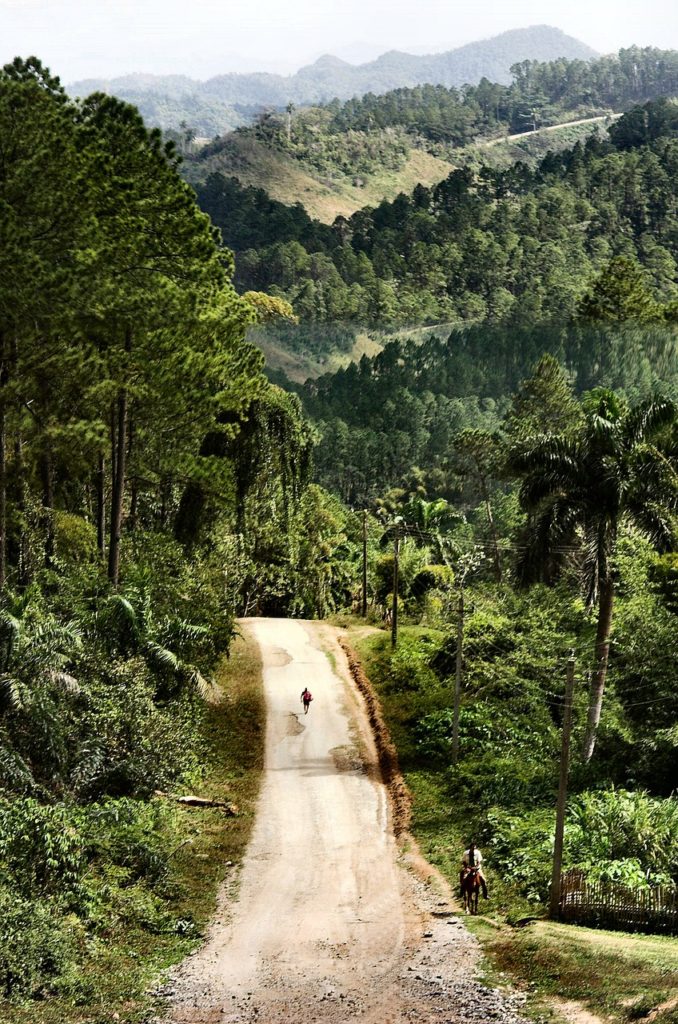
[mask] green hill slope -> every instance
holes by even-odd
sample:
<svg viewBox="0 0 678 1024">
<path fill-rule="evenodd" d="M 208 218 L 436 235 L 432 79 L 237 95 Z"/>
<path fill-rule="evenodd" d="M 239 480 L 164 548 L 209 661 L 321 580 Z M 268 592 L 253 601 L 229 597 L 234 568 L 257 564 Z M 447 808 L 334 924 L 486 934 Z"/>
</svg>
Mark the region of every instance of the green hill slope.
<svg viewBox="0 0 678 1024">
<path fill-rule="evenodd" d="M 358 174 L 343 173 L 338 169 L 332 174 L 323 173 L 317 168 L 248 134 L 236 132 L 230 135 L 213 151 L 196 161 L 185 163 L 184 174 L 193 183 L 205 180 L 213 172 L 236 177 L 243 185 L 262 188 L 275 200 L 290 205 L 300 202 L 312 217 L 329 224 L 338 216 L 348 217 L 364 206 L 377 204 L 384 199 L 393 199 L 401 192 L 411 192 L 417 184 L 432 185 L 444 179 L 454 167 L 450 162 L 419 149 L 411 148 L 401 155 L 397 165 L 389 168 L 375 163 L 369 172 Z"/>
<path fill-rule="evenodd" d="M 331 228 L 310 220 L 301 207 L 270 208 L 265 193 L 246 197 L 234 182 L 216 176 L 198 190 L 200 203 L 222 229 L 226 243 L 237 250 L 237 283 L 242 289 L 270 290 L 289 299 L 302 320 L 325 325 L 344 321 L 381 328 L 462 321 L 547 321 L 571 317 L 591 281 L 615 256 L 636 257 L 658 302 L 676 302 L 676 264 L 675 163 L 678 153 L 678 107 L 664 100 L 631 110 L 611 126 L 608 138 L 595 138 L 559 153 L 550 152 L 533 170 L 522 161 L 500 170 L 484 165 L 459 167 L 434 188 L 416 187 L 412 193 L 357 212 L 347 221 L 336 221 Z"/>
</svg>

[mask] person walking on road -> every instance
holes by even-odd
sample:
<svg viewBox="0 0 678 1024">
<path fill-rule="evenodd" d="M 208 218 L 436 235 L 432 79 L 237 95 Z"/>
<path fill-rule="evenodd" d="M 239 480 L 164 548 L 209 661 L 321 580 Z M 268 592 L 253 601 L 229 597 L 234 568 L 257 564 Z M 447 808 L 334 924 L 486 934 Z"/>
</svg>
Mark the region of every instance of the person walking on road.
<svg viewBox="0 0 678 1024">
<path fill-rule="evenodd" d="M 310 706 L 310 704 L 313 698 L 311 693 L 306 686 L 301 694 L 301 701 L 304 707 L 304 714 L 307 714 Z"/>
</svg>

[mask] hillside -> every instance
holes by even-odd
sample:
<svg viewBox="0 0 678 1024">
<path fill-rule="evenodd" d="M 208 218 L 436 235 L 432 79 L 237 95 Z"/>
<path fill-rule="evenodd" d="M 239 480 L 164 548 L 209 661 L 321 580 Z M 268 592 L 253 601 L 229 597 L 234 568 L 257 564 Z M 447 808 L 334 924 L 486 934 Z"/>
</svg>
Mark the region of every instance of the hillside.
<svg viewBox="0 0 678 1024">
<path fill-rule="evenodd" d="M 360 176 L 340 174 L 331 177 L 309 164 L 250 135 L 237 132 L 228 136 L 217 152 L 211 152 L 195 161 L 186 163 L 183 168 L 185 177 L 193 183 L 204 181 L 214 172 L 236 177 L 244 185 L 264 189 L 275 200 L 290 205 L 300 202 L 312 217 L 330 225 L 337 216 L 348 217 L 364 206 L 377 204 L 384 199 L 393 199 L 401 192 L 411 192 L 417 184 L 432 185 L 446 177 L 454 167 L 450 162 L 419 149 L 409 148 L 397 167 L 389 168 L 375 165 L 373 171 Z"/>
<path fill-rule="evenodd" d="M 533 166 L 550 150 L 557 151 L 604 129 L 608 118 L 634 104 L 678 94 L 678 52 L 634 47 L 590 62 L 561 59 L 549 62 L 525 62 L 514 67 L 511 85 L 485 80 L 461 90 L 440 85 L 424 85 L 315 106 L 260 113 L 254 124 L 217 138 L 203 147 L 179 144 L 185 159 L 183 175 L 196 185 L 216 172 L 267 191 L 272 198 L 291 205 L 301 202 L 311 215 L 326 223 L 411 190 L 418 184 L 428 186 L 442 180 L 454 166 L 488 164 L 507 168 L 517 160 Z"/>
<path fill-rule="evenodd" d="M 591 283 L 617 256 L 638 260 L 639 288 L 648 292 L 648 302 L 671 303 L 677 300 L 677 274 L 675 166 L 678 158 L 678 106 L 664 100 L 633 109 L 610 126 L 608 138 L 595 137 L 560 153 L 550 152 L 534 170 L 521 162 L 499 170 L 483 164 L 459 168 L 432 189 L 419 185 L 410 194 L 360 210 L 347 220 L 338 219 L 330 228 L 310 218 L 301 206 L 287 207 L 273 203 L 264 193 L 248 193 L 235 181 L 215 174 L 198 190 L 199 201 L 237 254 L 236 282 L 242 290 L 268 290 L 289 300 L 303 322 L 321 324 L 344 322 L 382 328 L 452 322 L 544 322 L 572 317 Z"/>
<path fill-rule="evenodd" d="M 528 166 L 458 168 L 443 181 L 327 224 L 215 172 L 193 193 L 178 173 L 176 154 L 134 110 L 103 94 L 75 104 L 37 58 L 0 68 L 1 223 L 0 310 L 0 1021 L 4 1024 L 137 1024 L 143 1021 L 337 1022 L 555 1021 L 542 995 L 586 1003 L 576 1022 L 677 1024 L 675 940 L 610 940 L 543 922 L 553 869 L 555 918 L 560 867 L 583 874 L 595 925 L 674 929 L 678 880 L 678 201 L 678 103 L 662 99 L 629 110 L 600 137 Z M 360 361 L 297 387 L 272 385 L 246 333 L 255 321 L 299 352 L 313 343 L 329 368 L 335 350 Z M 481 844 L 491 895 L 474 925 L 493 934 L 483 977 L 444 878 L 457 889 L 460 856 L 472 836 Z M 308 153 L 314 167 L 401 160 L 404 125 L 387 124 L 374 139 L 353 124 Z M 553 859 L 559 761 L 573 719 L 562 865 Z M 195 203 L 196 194 L 237 253 L 235 262 Z M 417 320 L 423 327 L 390 345 L 386 336 Z M 434 338 L 428 320 L 466 321 Z M 596 893 L 615 885 L 602 919 Z M 500 990 L 513 977 L 520 989 L 509 1001 Z M 629 918 L 629 889 L 643 912 Z M 294 298 L 299 325 L 281 300 Z M 443 875 L 424 874 L 426 857 Z"/>
<path fill-rule="evenodd" d="M 358 174 L 335 172 L 331 177 L 312 165 L 246 132 L 234 132 L 193 159 L 187 159 L 181 170 L 188 181 L 199 187 L 213 174 L 236 178 L 242 185 L 262 189 L 277 202 L 291 206 L 301 203 L 310 216 L 325 224 L 332 224 L 337 217 L 349 217 L 364 207 L 395 199 L 401 193 L 410 194 L 418 184 L 430 187 L 444 180 L 455 167 L 482 164 L 505 168 L 518 161 L 534 166 L 550 151 L 557 152 L 604 130 L 608 117 L 596 117 L 574 125 L 551 126 L 517 136 L 481 141 L 459 149 L 447 159 L 405 144 L 406 151 L 396 167 L 375 166 Z"/>
<path fill-rule="evenodd" d="M 221 75 L 202 82 L 179 76 L 132 75 L 114 79 L 89 79 L 73 83 L 69 88 L 71 95 L 80 96 L 96 91 L 106 91 L 137 105 L 148 122 L 163 128 L 177 127 L 182 120 L 188 121 L 200 135 L 212 136 L 230 128 L 241 119 L 247 119 L 248 109 L 284 106 L 288 103 L 313 104 L 338 98 L 345 99 L 368 92 L 381 93 L 400 87 L 428 83 L 456 86 L 479 82 L 484 76 L 493 81 L 509 83 L 511 65 L 526 60 L 548 61 L 559 58 L 588 60 L 596 55 L 590 47 L 548 25 L 511 31 L 443 53 L 420 56 L 393 51 L 363 65 L 353 65 L 327 54 L 290 77 L 266 73 Z"/>
</svg>

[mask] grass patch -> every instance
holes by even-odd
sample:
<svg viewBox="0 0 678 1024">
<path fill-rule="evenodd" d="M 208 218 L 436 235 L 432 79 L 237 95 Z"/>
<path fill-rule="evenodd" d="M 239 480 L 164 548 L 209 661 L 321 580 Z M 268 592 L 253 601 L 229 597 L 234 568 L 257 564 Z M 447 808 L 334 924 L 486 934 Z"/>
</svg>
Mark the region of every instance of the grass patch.
<svg viewBox="0 0 678 1024">
<path fill-rule="evenodd" d="M 522 929 L 505 929 L 499 934 L 479 935 L 493 967 L 508 974 L 524 988 L 531 990 L 539 997 L 550 996 L 582 1003 L 590 1010 L 616 1022 L 641 1020 L 649 1010 L 670 1001 L 678 990 L 678 942 L 670 938 L 602 931 L 541 921 Z M 678 1020 L 677 1007 L 668 1007 L 654 1019 L 664 1024 Z"/>
<path fill-rule="evenodd" d="M 263 765 L 265 711 L 259 655 L 255 642 L 246 636 L 234 642 L 230 659 L 223 661 L 218 676 L 222 699 L 206 709 L 203 724 L 203 767 L 199 776 L 191 780 L 185 791 L 237 804 L 240 814 L 228 818 L 219 810 L 174 806 L 166 824 L 165 849 L 170 851 L 168 872 L 161 889 L 166 926 L 159 931 L 139 923 L 144 918 L 139 905 L 146 895 L 141 885 L 123 891 L 129 904 L 129 921 L 123 916 L 109 934 L 79 936 L 82 951 L 77 978 L 67 979 L 58 994 L 46 993 L 44 999 L 19 1005 L 0 1000 L 0 1019 L 3 1024 L 138 1024 L 153 1018 L 154 1002 L 148 991 L 162 970 L 180 961 L 197 946 L 215 908 L 218 889 L 228 869 L 227 862 L 238 863 L 242 858 L 251 833 Z"/>
</svg>

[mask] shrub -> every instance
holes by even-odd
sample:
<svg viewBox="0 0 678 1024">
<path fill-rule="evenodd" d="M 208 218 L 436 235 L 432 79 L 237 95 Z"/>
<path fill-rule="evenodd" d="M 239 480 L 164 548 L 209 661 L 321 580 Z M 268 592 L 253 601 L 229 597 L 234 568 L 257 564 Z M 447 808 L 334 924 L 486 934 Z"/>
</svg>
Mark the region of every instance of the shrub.
<svg viewBox="0 0 678 1024">
<path fill-rule="evenodd" d="M 677 798 L 655 799 L 644 793 L 612 790 L 584 792 L 569 802 L 565 826 L 563 868 L 581 868 L 591 881 L 614 881 L 634 887 L 649 884 L 675 884 L 678 880 L 678 803 Z M 545 899 L 548 892 L 556 812 L 550 809 L 534 809 L 516 813 L 494 808 L 487 813 L 486 835 L 491 845 L 493 863 L 508 881 L 514 882 L 532 899 Z"/>
<path fill-rule="evenodd" d="M 0 992 L 8 999 L 36 997 L 57 984 L 57 978 L 66 976 L 74 967 L 78 958 L 78 929 L 73 919 L 62 919 L 51 904 L 22 898 L 12 886 L 0 885 Z"/>
<path fill-rule="evenodd" d="M 435 640 L 426 635 L 414 636 L 403 634 L 399 640 L 398 645 L 391 658 L 389 677 L 389 688 L 395 691 L 422 690 L 434 690 L 440 687 L 440 683 L 436 674 L 429 665 L 436 648 Z"/>
<path fill-rule="evenodd" d="M 456 799 L 466 807 L 480 811 L 496 806 L 514 809 L 526 806 L 530 807 L 549 798 L 554 792 L 557 781 L 556 767 L 552 761 L 541 758 L 537 761 L 525 760 L 511 751 L 507 753 L 486 753 L 474 756 L 470 755 L 448 771 L 450 788 Z"/>
<path fill-rule="evenodd" d="M 3 871 L 12 878 L 14 886 L 28 897 L 36 894 L 69 893 L 76 889 L 85 866 L 83 844 L 72 816 L 63 805 L 44 805 L 32 798 L 21 798 L 11 801 L 0 801 L 0 865 Z"/>
</svg>

